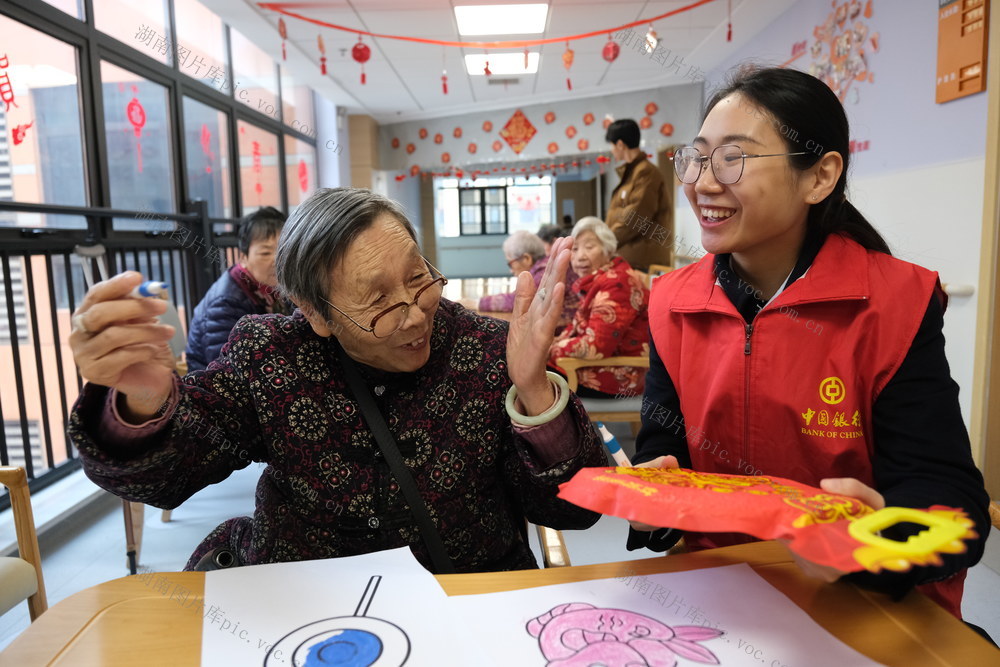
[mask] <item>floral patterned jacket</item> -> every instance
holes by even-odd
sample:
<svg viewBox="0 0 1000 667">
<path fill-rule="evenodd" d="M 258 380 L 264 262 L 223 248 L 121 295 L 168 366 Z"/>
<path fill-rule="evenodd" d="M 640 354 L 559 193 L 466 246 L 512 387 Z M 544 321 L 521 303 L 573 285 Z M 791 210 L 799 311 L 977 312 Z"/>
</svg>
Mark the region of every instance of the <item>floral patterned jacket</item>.
<svg viewBox="0 0 1000 667">
<path fill-rule="evenodd" d="M 557 359 L 565 357 L 596 359 L 618 356 L 649 356 L 649 335 L 648 314 L 649 290 L 624 259 L 617 255 L 610 262 L 594 272 L 577 280 L 572 288 L 581 295 L 581 303 L 570 326 L 557 337 L 550 351 L 549 364 L 554 367 Z M 646 368 L 626 367 L 603 367 L 595 366 L 578 370 L 579 386 L 610 394 L 642 395 Z"/>
<path fill-rule="evenodd" d="M 81 456 L 86 474 L 98 485 L 124 498 L 173 509 L 195 492 L 256 461 L 266 465 L 257 486 L 255 516 L 227 520 L 201 543 L 187 564 L 189 569 L 210 549 L 226 545 L 246 564 L 346 556 L 409 545 L 419 560 L 431 570 L 426 549 L 401 492 L 377 446 L 343 377 L 335 340 L 317 336 L 300 312 L 290 316 L 260 315 L 241 318 L 219 358 L 206 369 L 175 380 L 175 397 L 161 418 L 135 428 L 123 424 L 115 411 L 116 392 L 88 383 L 74 407 L 68 431 Z M 507 323 L 477 315 L 443 299 L 435 317 L 429 362 L 415 373 L 388 373 L 360 365 L 458 572 L 536 568 L 525 534 L 525 519 L 559 529 L 582 529 L 591 526 L 599 516 L 556 498 L 558 487 L 582 467 L 607 465 L 606 455 L 575 395 L 559 418 L 532 428 L 514 427 L 503 406 L 510 383 L 505 358 Z"/>
</svg>

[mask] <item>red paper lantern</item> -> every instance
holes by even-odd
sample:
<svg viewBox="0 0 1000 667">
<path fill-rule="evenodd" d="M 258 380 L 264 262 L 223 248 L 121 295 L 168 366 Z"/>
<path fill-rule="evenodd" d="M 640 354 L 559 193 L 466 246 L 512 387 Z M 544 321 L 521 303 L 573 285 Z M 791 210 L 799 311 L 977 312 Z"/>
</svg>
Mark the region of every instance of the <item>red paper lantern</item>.
<svg viewBox="0 0 1000 667">
<path fill-rule="evenodd" d="M 571 139 L 576 136 L 577 132 L 576 128 L 571 125 L 566 128 L 565 132 L 567 137 Z"/>
<path fill-rule="evenodd" d="M 652 119 L 648 116 L 644 116 L 639 123 L 641 129 L 649 129 L 652 125 Z"/>
<path fill-rule="evenodd" d="M 545 114 L 544 119 L 547 124 L 551 124 L 552 123 L 556 120 L 556 116 L 554 112 L 550 111 Z"/>
<path fill-rule="evenodd" d="M 354 60 L 360 64 L 362 68 L 361 77 L 361 83 L 366 85 L 366 75 L 364 69 L 364 64 L 370 59 L 371 51 L 367 45 L 363 43 L 361 35 L 359 35 L 359 41 L 352 49 L 352 56 Z"/>
<path fill-rule="evenodd" d="M 550 154 L 554 154 L 558 152 L 559 148 L 558 149 L 558 144 L 555 142 L 550 142 L 548 145 L 547 149 Z"/>
<path fill-rule="evenodd" d="M 408 154 L 412 154 L 416 149 L 415 145 L 413 143 L 409 143 L 406 147 L 406 151 Z"/>
<path fill-rule="evenodd" d="M 568 90 L 572 90 L 571 80 L 569 76 L 569 71 L 573 63 L 575 55 L 574 51 L 569 48 L 569 43 L 567 40 L 566 46 L 566 50 L 563 54 L 562 57 L 564 65 L 567 71 L 567 76 L 566 81 Z"/>
<path fill-rule="evenodd" d="M 581 138 L 577 144 L 579 151 L 585 151 L 589 149 L 589 141 L 585 138 Z M 577 166 L 575 162 L 573 166 Z"/>
<path fill-rule="evenodd" d="M 453 132 L 453 136 L 456 138 L 461 138 L 463 133 L 461 127 L 456 127 Z"/>
<path fill-rule="evenodd" d="M 495 140 L 492 145 L 492 147 L 495 152 L 500 152 L 498 151 L 502 150 L 503 145 L 501 141 L 497 140 Z"/>
<path fill-rule="evenodd" d="M 649 102 L 645 107 L 645 113 L 650 116 L 654 115 L 658 110 L 658 106 L 653 102 Z"/>
<path fill-rule="evenodd" d="M 391 147 L 394 149 L 398 149 L 400 145 L 400 141 L 398 138 L 394 137 L 391 141 Z"/>
<path fill-rule="evenodd" d="M 436 133 L 433 140 L 435 144 L 439 144 L 443 143 L 443 135 L 439 133 Z"/>
<path fill-rule="evenodd" d="M 441 156 L 441 161 L 445 164 L 446 164 L 450 163 L 451 159 L 450 153 L 448 152 L 444 152 Z"/>
<path fill-rule="evenodd" d="M 418 132 L 418 135 L 421 140 L 426 139 L 428 135 L 428 131 L 424 128 L 420 128 Z"/>
<path fill-rule="evenodd" d="M 609 63 L 616 60 L 620 53 L 620 46 L 612 40 L 610 34 L 608 41 L 604 46 L 602 50 L 602 57 Z"/>
<path fill-rule="evenodd" d="M 584 114 L 583 119 L 584 124 L 588 126 L 594 122 L 595 118 L 592 113 L 588 112 L 589 113 Z"/>
<path fill-rule="evenodd" d="M 491 132 L 493 128 L 492 122 L 488 120 L 487 120 L 483 122 L 482 128 L 484 132 Z"/>
<path fill-rule="evenodd" d="M 470 143 L 468 146 L 468 152 L 471 154 L 475 154 L 477 151 L 477 144 L 475 143 Z"/>
<path fill-rule="evenodd" d="M 672 136 L 674 130 L 674 126 L 669 123 L 664 123 L 660 129 L 660 133 L 666 136 Z"/>
</svg>

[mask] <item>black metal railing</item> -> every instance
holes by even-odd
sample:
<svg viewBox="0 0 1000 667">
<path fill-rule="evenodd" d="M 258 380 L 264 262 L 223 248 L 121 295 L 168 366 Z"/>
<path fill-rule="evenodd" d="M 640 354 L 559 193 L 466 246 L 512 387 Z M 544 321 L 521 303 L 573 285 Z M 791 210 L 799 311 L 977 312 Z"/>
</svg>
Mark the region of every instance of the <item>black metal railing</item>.
<svg viewBox="0 0 1000 667">
<path fill-rule="evenodd" d="M 86 221 L 85 229 L 16 226 L 0 227 L 0 267 L 3 276 L 0 291 L 0 444 L 0 465 L 24 465 L 34 492 L 80 467 L 77 457 L 65 435 L 69 412 L 83 385 L 68 346 L 71 315 L 82 300 L 87 285 L 126 270 L 139 271 L 148 279 L 170 283 L 170 298 L 186 330 L 194 308 L 223 269 L 235 259 L 235 220 L 209 218 L 204 201 L 191 202 L 184 213 L 173 214 L 142 211 L 0 202 L 0 224 L 11 224 L 9 213 L 27 213 L 45 216 L 75 216 Z M 6 494 L 1 494 L 0 511 L 9 505 Z"/>
</svg>

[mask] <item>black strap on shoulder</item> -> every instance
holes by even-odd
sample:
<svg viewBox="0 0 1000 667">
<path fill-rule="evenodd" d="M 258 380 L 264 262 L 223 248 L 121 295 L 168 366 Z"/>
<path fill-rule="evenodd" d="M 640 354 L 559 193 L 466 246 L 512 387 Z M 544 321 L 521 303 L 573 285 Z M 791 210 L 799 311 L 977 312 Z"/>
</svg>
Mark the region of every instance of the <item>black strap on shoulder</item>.
<svg viewBox="0 0 1000 667">
<path fill-rule="evenodd" d="M 338 342 L 337 347 L 347 382 L 360 406 L 362 413 L 406 500 L 417 523 L 437 574 L 451 574 L 456 572 L 439 532 L 421 496 L 411 473 L 405 464 L 394 439 L 369 389 L 355 363 Z"/>
</svg>

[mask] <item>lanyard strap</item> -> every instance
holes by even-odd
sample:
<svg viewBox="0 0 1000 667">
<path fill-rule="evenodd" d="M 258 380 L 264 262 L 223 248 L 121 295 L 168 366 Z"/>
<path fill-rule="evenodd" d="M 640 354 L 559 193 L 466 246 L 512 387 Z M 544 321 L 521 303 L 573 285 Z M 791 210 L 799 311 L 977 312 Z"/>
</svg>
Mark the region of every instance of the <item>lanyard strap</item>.
<svg viewBox="0 0 1000 667">
<path fill-rule="evenodd" d="M 427 548 L 437 574 L 451 574 L 456 572 L 439 532 L 421 496 L 411 473 L 405 464 L 394 439 L 367 385 L 361 376 L 356 364 L 338 342 L 337 347 L 346 379 L 359 405 L 363 415 L 408 504 L 419 527 L 421 536 Z"/>
</svg>

